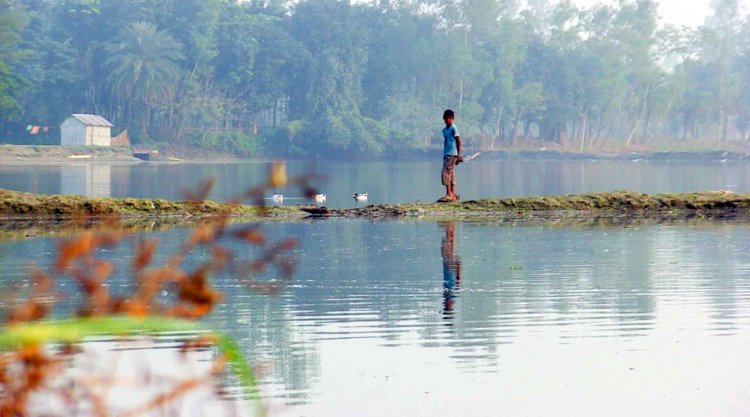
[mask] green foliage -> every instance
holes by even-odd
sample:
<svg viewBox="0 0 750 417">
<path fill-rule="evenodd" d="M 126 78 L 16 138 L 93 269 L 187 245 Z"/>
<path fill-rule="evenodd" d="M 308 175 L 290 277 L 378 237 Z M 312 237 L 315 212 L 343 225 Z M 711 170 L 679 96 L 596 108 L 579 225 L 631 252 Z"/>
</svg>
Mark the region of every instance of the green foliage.
<svg viewBox="0 0 750 417">
<path fill-rule="evenodd" d="M 360 142 L 361 144 L 359 150 L 360 153 L 366 153 L 376 157 L 382 156 L 387 146 L 391 145 L 390 139 L 391 133 L 387 126 L 378 120 L 364 117 L 361 120 L 361 128 L 364 129 L 360 132 L 355 131 L 355 134 L 360 135 L 366 139 Z"/>
<path fill-rule="evenodd" d="M 356 119 L 343 117 L 331 112 L 327 112 L 315 123 L 310 123 L 309 127 L 311 128 L 308 134 L 312 139 L 325 140 L 328 146 L 333 150 L 339 150 L 344 151 L 348 149 L 351 144 L 353 135 L 356 128 Z"/>
<path fill-rule="evenodd" d="M 289 9 L 281 2 L 233 2 L 222 0 L 133 0 L 24 1 L 0 0 L 0 119 L 55 126 L 73 112 L 96 112 L 132 132 L 135 141 L 155 140 L 185 145 L 206 140 L 213 149 L 238 148 L 240 153 L 258 153 L 246 140 L 194 137 L 184 132 L 234 131 L 267 139 L 260 153 L 372 158 L 390 151 L 438 149 L 442 109 L 455 108 L 465 140 L 489 147 L 535 138 L 579 147 L 609 140 L 640 146 L 664 138 L 748 138 L 750 106 L 741 91 L 747 90 L 750 23 L 735 0 L 715 1 L 705 25 L 695 30 L 658 27 L 655 0 L 626 0 L 579 9 L 568 2 L 496 0 L 352 2 L 331 0 L 297 2 Z M 0 124 L 0 137 L 23 139 L 13 124 Z"/>
<path fill-rule="evenodd" d="M 313 155 L 317 157 L 346 156 L 353 156 L 364 159 L 370 159 L 382 156 L 391 144 L 391 130 L 383 123 L 374 119 L 354 115 L 336 114 L 332 112 L 327 112 L 315 121 L 297 120 L 288 123 L 272 135 L 269 141 L 275 144 L 275 148 L 285 155 L 290 156 Z"/>
<path fill-rule="evenodd" d="M 117 41 L 110 44 L 106 48 L 108 57 L 103 64 L 111 70 L 110 77 L 111 87 L 115 97 L 124 102 L 131 101 L 130 105 L 150 105 L 168 100 L 174 92 L 180 72 L 178 62 L 182 59 L 181 46 L 166 31 L 160 31 L 152 24 L 145 22 L 139 22 L 131 25 L 121 31 Z"/>
<path fill-rule="evenodd" d="M 290 32 L 307 51 L 311 59 L 305 60 L 301 78 L 295 83 L 299 86 L 291 93 L 291 98 L 295 103 L 292 117 L 299 116 L 312 119 L 327 113 L 329 118 L 340 113 L 358 114 L 362 100 L 362 81 L 368 59 L 368 50 L 367 45 L 368 35 L 367 26 L 359 9 L 346 2 L 331 0 L 301 2 L 297 5 L 289 23 Z M 345 146 L 347 141 L 341 127 L 333 127 L 334 131 L 332 137 L 334 147 Z"/>
<path fill-rule="evenodd" d="M 256 136 L 241 132 L 225 131 L 197 131 L 189 134 L 188 145 L 204 149 L 214 152 L 232 154 L 243 157 L 255 156 L 259 155 L 262 149 L 262 141 Z"/>
<path fill-rule="evenodd" d="M 306 150 L 302 147 L 305 142 L 303 134 L 306 131 L 307 121 L 302 119 L 298 119 L 289 121 L 279 128 L 268 134 L 266 142 L 270 145 L 269 149 L 273 154 L 291 157 L 299 157 L 305 155 Z"/>
<path fill-rule="evenodd" d="M 405 95 L 394 95 L 387 98 L 385 118 L 388 127 L 396 139 L 392 146 L 399 152 L 413 150 L 422 150 L 439 144 L 440 128 L 440 116 L 443 109 L 439 106 L 424 101 L 416 97 Z M 459 114 L 459 122 L 462 120 Z"/>
<path fill-rule="evenodd" d="M 89 337 L 105 335 L 114 335 L 121 336 L 146 333 L 199 331 L 199 327 L 195 322 L 170 318 L 155 317 L 137 318 L 126 316 L 106 316 L 108 317 L 85 318 L 78 318 L 62 320 L 25 323 L 2 328 L 0 332 L 0 349 L 17 349 L 28 345 L 64 342 L 71 343 L 80 342 Z"/>
<path fill-rule="evenodd" d="M 24 58 L 24 53 L 18 49 L 21 42 L 20 33 L 28 22 L 27 14 L 21 5 L 11 0 L 0 0 L 0 121 L 13 119 L 21 109 L 17 99 L 25 80 L 22 74 L 17 73 L 13 68 L 18 62 Z"/>
</svg>

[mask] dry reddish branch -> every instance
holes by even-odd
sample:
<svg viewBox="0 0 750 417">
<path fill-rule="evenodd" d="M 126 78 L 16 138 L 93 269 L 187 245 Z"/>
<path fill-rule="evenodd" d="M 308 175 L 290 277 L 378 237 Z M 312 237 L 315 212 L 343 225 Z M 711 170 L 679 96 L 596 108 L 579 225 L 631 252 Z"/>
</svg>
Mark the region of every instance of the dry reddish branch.
<svg viewBox="0 0 750 417">
<path fill-rule="evenodd" d="M 159 408 L 192 390 L 208 383 L 206 380 L 196 379 L 189 379 L 179 383 L 174 389 L 158 396 L 147 403 L 120 414 L 121 417 L 134 416 L 140 416 L 151 410 Z"/>
<path fill-rule="evenodd" d="M 28 274 L 32 284 L 24 298 L 18 288 L 11 289 L 17 302 L 5 311 L 5 322 L 9 324 L 40 320 L 47 317 L 51 306 L 58 298 L 54 291 L 54 281 L 68 278 L 85 295 L 77 313 L 86 318 L 120 313 L 133 316 L 162 315 L 196 320 L 210 312 L 223 295 L 212 287 L 210 278 L 213 273 L 230 271 L 249 288 L 267 294 L 277 293 L 293 275 L 297 263 L 291 253 L 297 246 L 296 239 L 287 239 L 274 244 L 269 243 L 258 225 L 249 225 L 230 230 L 231 210 L 249 199 L 263 210 L 265 206 L 264 195 L 269 189 L 292 185 L 301 189 L 304 195 L 312 198 L 317 192 L 310 182 L 319 178 L 314 175 L 306 175 L 288 179 L 283 161 L 272 164 L 267 182 L 249 190 L 230 202 L 228 208 L 197 227 L 163 266 L 151 267 L 159 244 L 157 239 L 141 239 L 135 243 L 131 269 L 136 288 L 130 296 L 112 296 L 105 284 L 114 271 L 113 263 L 97 257 L 100 251 L 120 244 L 131 235 L 123 231 L 100 233 L 86 231 L 73 238 L 59 241 L 57 256 L 49 273 L 38 267 L 30 267 Z M 29 346 L 16 352 L 0 353 L 0 417 L 20 417 L 27 414 L 26 404 L 29 394 L 43 385 L 63 357 L 78 352 L 73 345 L 65 345 L 58 357 L 49 356 L 40 346 Z M 191 379 L 183 381 L 172 390 L 124 415 L 137 415 L 163 405 L 205 382 Z M 235 240 L 261 249 L 261 255 L 254 259 L 243 260 L 221 243 L 225 240 Z M 185 194 L 198 209 L 212 190 L 213 180 L 206 180 L 195 190 Z M 204 248 L 209 255 L 208 260 L 190 271 L 183 266 L 185 261 L 196 248 Z M 183 351 L 215 345 L 215 338 L 203 337 L 187 343 Z M 102 398 L 92 394 L 96 416 L 106 416 L 106 407 Z M 211 370 L 215 377 L 225 370 L 226 358 L 218 357 Z M 269 271 L 276 271 L 274 280 L 259 280 Z M 177 295 L 171 299 L 159 299 L 164 290 Z"/>
<path fill-rule="evenodd" d="M 155 251 L 158 245 L 158 239 L 143 239 L 137 242 L 136 254 L 133 260 L 132 268 L 135 273 L 137 273 L 141 271 L 150 264 L 154 256 Z"/>
<path fill-rule="evenodd" d="M 29 346 L 16 352 L 7 352 L 0 355 L 0 384 L 3 388 L 3 400 L 0 404 L 0 417 L 12 417 L 23 416 L 27 414 L 27 399 L 32 392 L 42 386 L 55 370 L 54 366 L 58 360 L 46 354 L 40 346 Z"/>
<path fill-rule="evenodd" d="M 15 302 L 15 305 L 6 311 L 5 320 L 8 324 L 39 320 L 47 316 L 49 310 L 49 306 L 55 298 L 52 278 L 38 266 L 33 265 L 27 270 L 32 284 L 30 294 L 28 294 L 27 299 L 21 302 Z M 18 290 L 14 288 L 11 292 L 11 299 L 20 300 L 23 298 L 18 296 Z"/>
<path fill-rule="evenodd" d="M 205 180 L 194 190 L 186 190 L 182 192 L 186 197 L 186 199 L 192 202 L 197 204 L 202 202 L 206 200 L 212 189 L 214 184 L 214 180 L 210 178 Z"/>
</svg>

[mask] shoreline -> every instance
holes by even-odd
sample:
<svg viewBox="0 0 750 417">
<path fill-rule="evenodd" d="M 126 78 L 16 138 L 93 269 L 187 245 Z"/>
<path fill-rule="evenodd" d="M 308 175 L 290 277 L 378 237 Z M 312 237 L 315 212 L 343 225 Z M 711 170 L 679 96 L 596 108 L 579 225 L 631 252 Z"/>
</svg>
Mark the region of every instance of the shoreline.
<svg viewBox="0 0 750 417">
<path fill-rule="evenodd" d="M 180 150 L 166 149 L 156 159 L 145 161 L 133 156 L 131 147 L 58 146 L 54 145 L 14 145 L 0 144 L 0 163 L 9 166 L 54 165 L 89 163 L 100 164 L 129 164 L 147 163 L 156 164 L 175 163 L 206 164 L 215 163 L 266 163 L 278 158 L 270 156 L 263 156 L 244 158 L 229 154 L 223 154 L 199 149 L 189 148 Z M 500 149 L 488 151 L 467 151 L 467 156 L 476 153 L 479 160 L 515 160 L 519 159 L 546 160 L 658 161 L 717 162 L 750 161 L 750 149 L 687 151 L 689 150 L 652 151 L 620 149 L 603 152 L 580 152 L 564 149 L 526 148 Z M 382 158 L 362 159 L 362 161 L 432 161 L 440 149 L 433 150 L 415 150 L 405 151 L 393 158 Z M 320 159 L 316 156 L 285 158 L 290 161 L 310 161 Z"/>
<path fill-rule="evenodd" d="M 118 147 L 78 146 L 40 145 L 18 145 L 0 144 L 0 164 L 11 166 L 28 166 L 78 164 L 122 164 L 157 163 L 161 164 L 170 163 L 229 163 L 252 162 L 267 162 L 272 158 L 241 158 L 233 155 L 223 154 L 197 149 L 186 149 L 179 151 L 168 149 L 160 152 L 154 159 L 144 160 L 133 156 L 133 146 Z"/>
<path fill-rule="evenodd" d="M 627 227 L 658 224 L 750 224 L 750 193 L 740 194 L 724 191 L 670 194 L 647 194 L 621 191 L 619 192 L 472 200 L 449 203 L 421 203 L 374 205 L 364 207 L 341 209 L 311 206 L 236 206 L 208 201 L 198 202 L 132 198 L 91 198 L 69 195 L 41 195 L 0 189 L 0 241 L 50 235 L 69 236 L 84 230 L 123 230 L 135 232 L 149 232 L 182 227 L 192 227 L 225 215 L 230 222 L 284 222 L 317 221 L 324 219 L 361 219 L 371 221 L 420 221 L 443 222 L 456 221 L 508 226 L 579 227 Z"/>
<path fill-rule="evenodd" d="M 0 218 L 11 219 L 37 219 L 104 218 L 113 216 L 158 218 L 171 217 L 209 217 L 231 213 L 230 217 L 360 217 L 365 218 L 390 217 L 463 215 L 488 215 L 511 212 L 590 212 L 633 213 L 648 212 L 671 213 L 684 211 L 701 212 L 745 212 L 750 214 L 750 193 L 738 194 L 728 191 L 716 191 L 681 193 L 651 194 L 623 191 L 562 195 L 554 195 L 479 199 L 445 203 L 414 203 L 371 205 L 364 207 L 333 209 L 309 205 L 291 206 L 277 206 L 233 205 L 210 201 L 174 201 L 161 199 L 96 197 L 92 198 L 76 195 L 45 195 L 0 189 Z"/>
</svg>

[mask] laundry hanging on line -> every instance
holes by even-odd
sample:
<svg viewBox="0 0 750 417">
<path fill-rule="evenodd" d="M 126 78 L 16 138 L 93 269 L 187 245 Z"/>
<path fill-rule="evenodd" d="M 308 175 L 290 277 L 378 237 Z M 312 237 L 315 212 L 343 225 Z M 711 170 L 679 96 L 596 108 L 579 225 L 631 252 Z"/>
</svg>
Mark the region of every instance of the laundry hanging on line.
<svg viewBox="0 0 750 417">
<path fill-rule="evenodd" d="M 51 128 L 47 126 L 27 125 L 25 129 L 29 134 L 34 135 L 41 133 L 48 133 L 50 129 Z"/>
</svg>

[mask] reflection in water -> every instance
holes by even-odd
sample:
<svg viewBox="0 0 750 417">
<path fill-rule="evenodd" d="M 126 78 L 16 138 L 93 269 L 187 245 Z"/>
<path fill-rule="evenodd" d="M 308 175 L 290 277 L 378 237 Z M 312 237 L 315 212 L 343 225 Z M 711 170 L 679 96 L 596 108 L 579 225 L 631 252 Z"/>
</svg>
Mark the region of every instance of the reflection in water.
<svg viewBox="0 0 750 417">
<path fill-rule="evenodd" d="M 60 194 L 77 195 L 82 195 L 88 197 L 111 197 L 111 166 L 104 164 L 82 164 L 80 165 L 68 165 L 60 167 Z"/>
<path fill-rule="evenodd" d="M 56 369 L 43 386 L 32 394 L 28 416 L 49 416 L 54 415 L 85 416 L 206 417 L 251 417 L 256 406 L 255 402 L 238 400 L 228 401 L 222 387 L 223 382 L 216 379 L 217 354 L 210 348 L 185 349 L 185 343 L 194 337 L 186 334 L 181 336 L 151 337 L 136 337 L 113 340 L 105 338 L 94 338 L 79 345 L 79 350 L 70 356 L 59 357 L 67 366 Z"/>
<path fill-rule="evenodd" d="M 219 277 L 217 284 L 227 297 L 205 324 L 212 329 L 229 333 L 261 372 L 262 392 L 272 403 L 273 415 L 337 416 L 344 410 L 357 410 L 357 416 L 453 414 L 463 416 L 488 416 L 500 409 L 513 416 L 550 416 L 715 415 L 744 417 L 750 408 L 747 351 L 750 347 L 750 226 L 741 222 L 699 224 L 555 227 L 514 223 L 508 226 L 475 223 L 438 224 L 416 220 L 383 222 L 333 219 L 317 222 L 277 223 L 263 225 L 270 239 L 300 236 L 299 269 L 293 283 L 275 298 L 246 293 L 231 277 Z M 0 243 L 1 280 L 22 274 L 27 253 L 39 254 L 41 264 L 56 247 L 52 239 L 40 238 Z M 184 240 L 188 231 L 178 229 L 154 234 L 163 242 L 165 253 Z M 119 270 L 128 270 L 129 254 L 116 252 L 111 255 L 122 258 Z M 463 387 L 462 396 L 455 396 L 455 386 Z M 114 280 L 112 287 L 126 285 Z"/>
<path fill-rule="evenodd" d="M 461 259 L 455 255 L 455 221 L 442 224 L 445 234 L 441 243 L 441 250 L 443 274 L 443 316 L 446 320 L 452 318 L 454 309 L 454 304 L 461 282 Z"/>
<path fill-rule="evenodd" d="M 313 383 L 320 375 L 320 354 L 318 345 L 310 342 L 308 333 L 302 330 L 299 317 L 295 316 L 286 305 L 289 300 L 286 296 L 271 297 L 255 294 L 248 294 L 244 289 L 237 287 L 230 277 L 221 282 L 228 295 L 227 302 L 215 317 L 209 318 L 212 328 L 219 328 L 231 335 L 250 359 L 264 385 L 262 392 L 264 397 L 281 399 L 288 404 L 306 403 L 314 390 Z"/>
<path fill-rule="evenodd" d="M 242 305 L 246 312 L 219 313 L 249 352 L 256 352 L 274 363 L 266 377 L 266 392 L 279 401 L 288 415 L 328 416 L 357 403 L 374 404 L 358 415 L 433 414 L 447 409 L 459 415 L 488 415 L 490 410 L 507 407 L 517 415 L 624 415 L 617 410 L 661 411 L 661 415 L 703 415 L 701 406 L 692 411 L 679 403 L 688 383 L 705 390 L 704 377 L 718 378 L 743 359 L 739 348 L 726 350 L 726 345 L 750 347 L 750 304 L 750 268 L 745 256 L 750 247 L 746 224 L 721 224 L 699 228 L 675 226 L 555 228 L 533 227 L 496 227 L 483 224 L 446 224 L 333 220 L 326 222 L 273 226 L 275 235 L 298 234 L 302 236 L 301 268 L 294 284 L 281 298 L 268 300 L 246 295 L 227 304 Z M 703 405 L 732 398 L 740 388 L 715 392 Z M 728 318 L 732 318 L 733 337 L 726 342 L 711 337 L 726 326 Z M 449 391 L 454 382 L 474 392 L 471 398 L 457 399 Z M 558 412 L 533 400 L 542 397 L 565 406 Z M 459 274 L 472 276 L 470 286 L 459 289 Z M 659 389 L 640 391 L 644 380 Z M 512 394 L 502 399 L 494 394 L 501 388 Z M 685 362 L 685 358 L 700 358 L 703 365 Z M 679 374 L 686 378 L 677 384 L 670 375 Z M 721 300 L 714 296 L 723 290 L 729 294 Z M 425 398 L 414 403 L 405 398 Z M 434 248 L 440 241 L 440 255 Z"/>
</svg>

